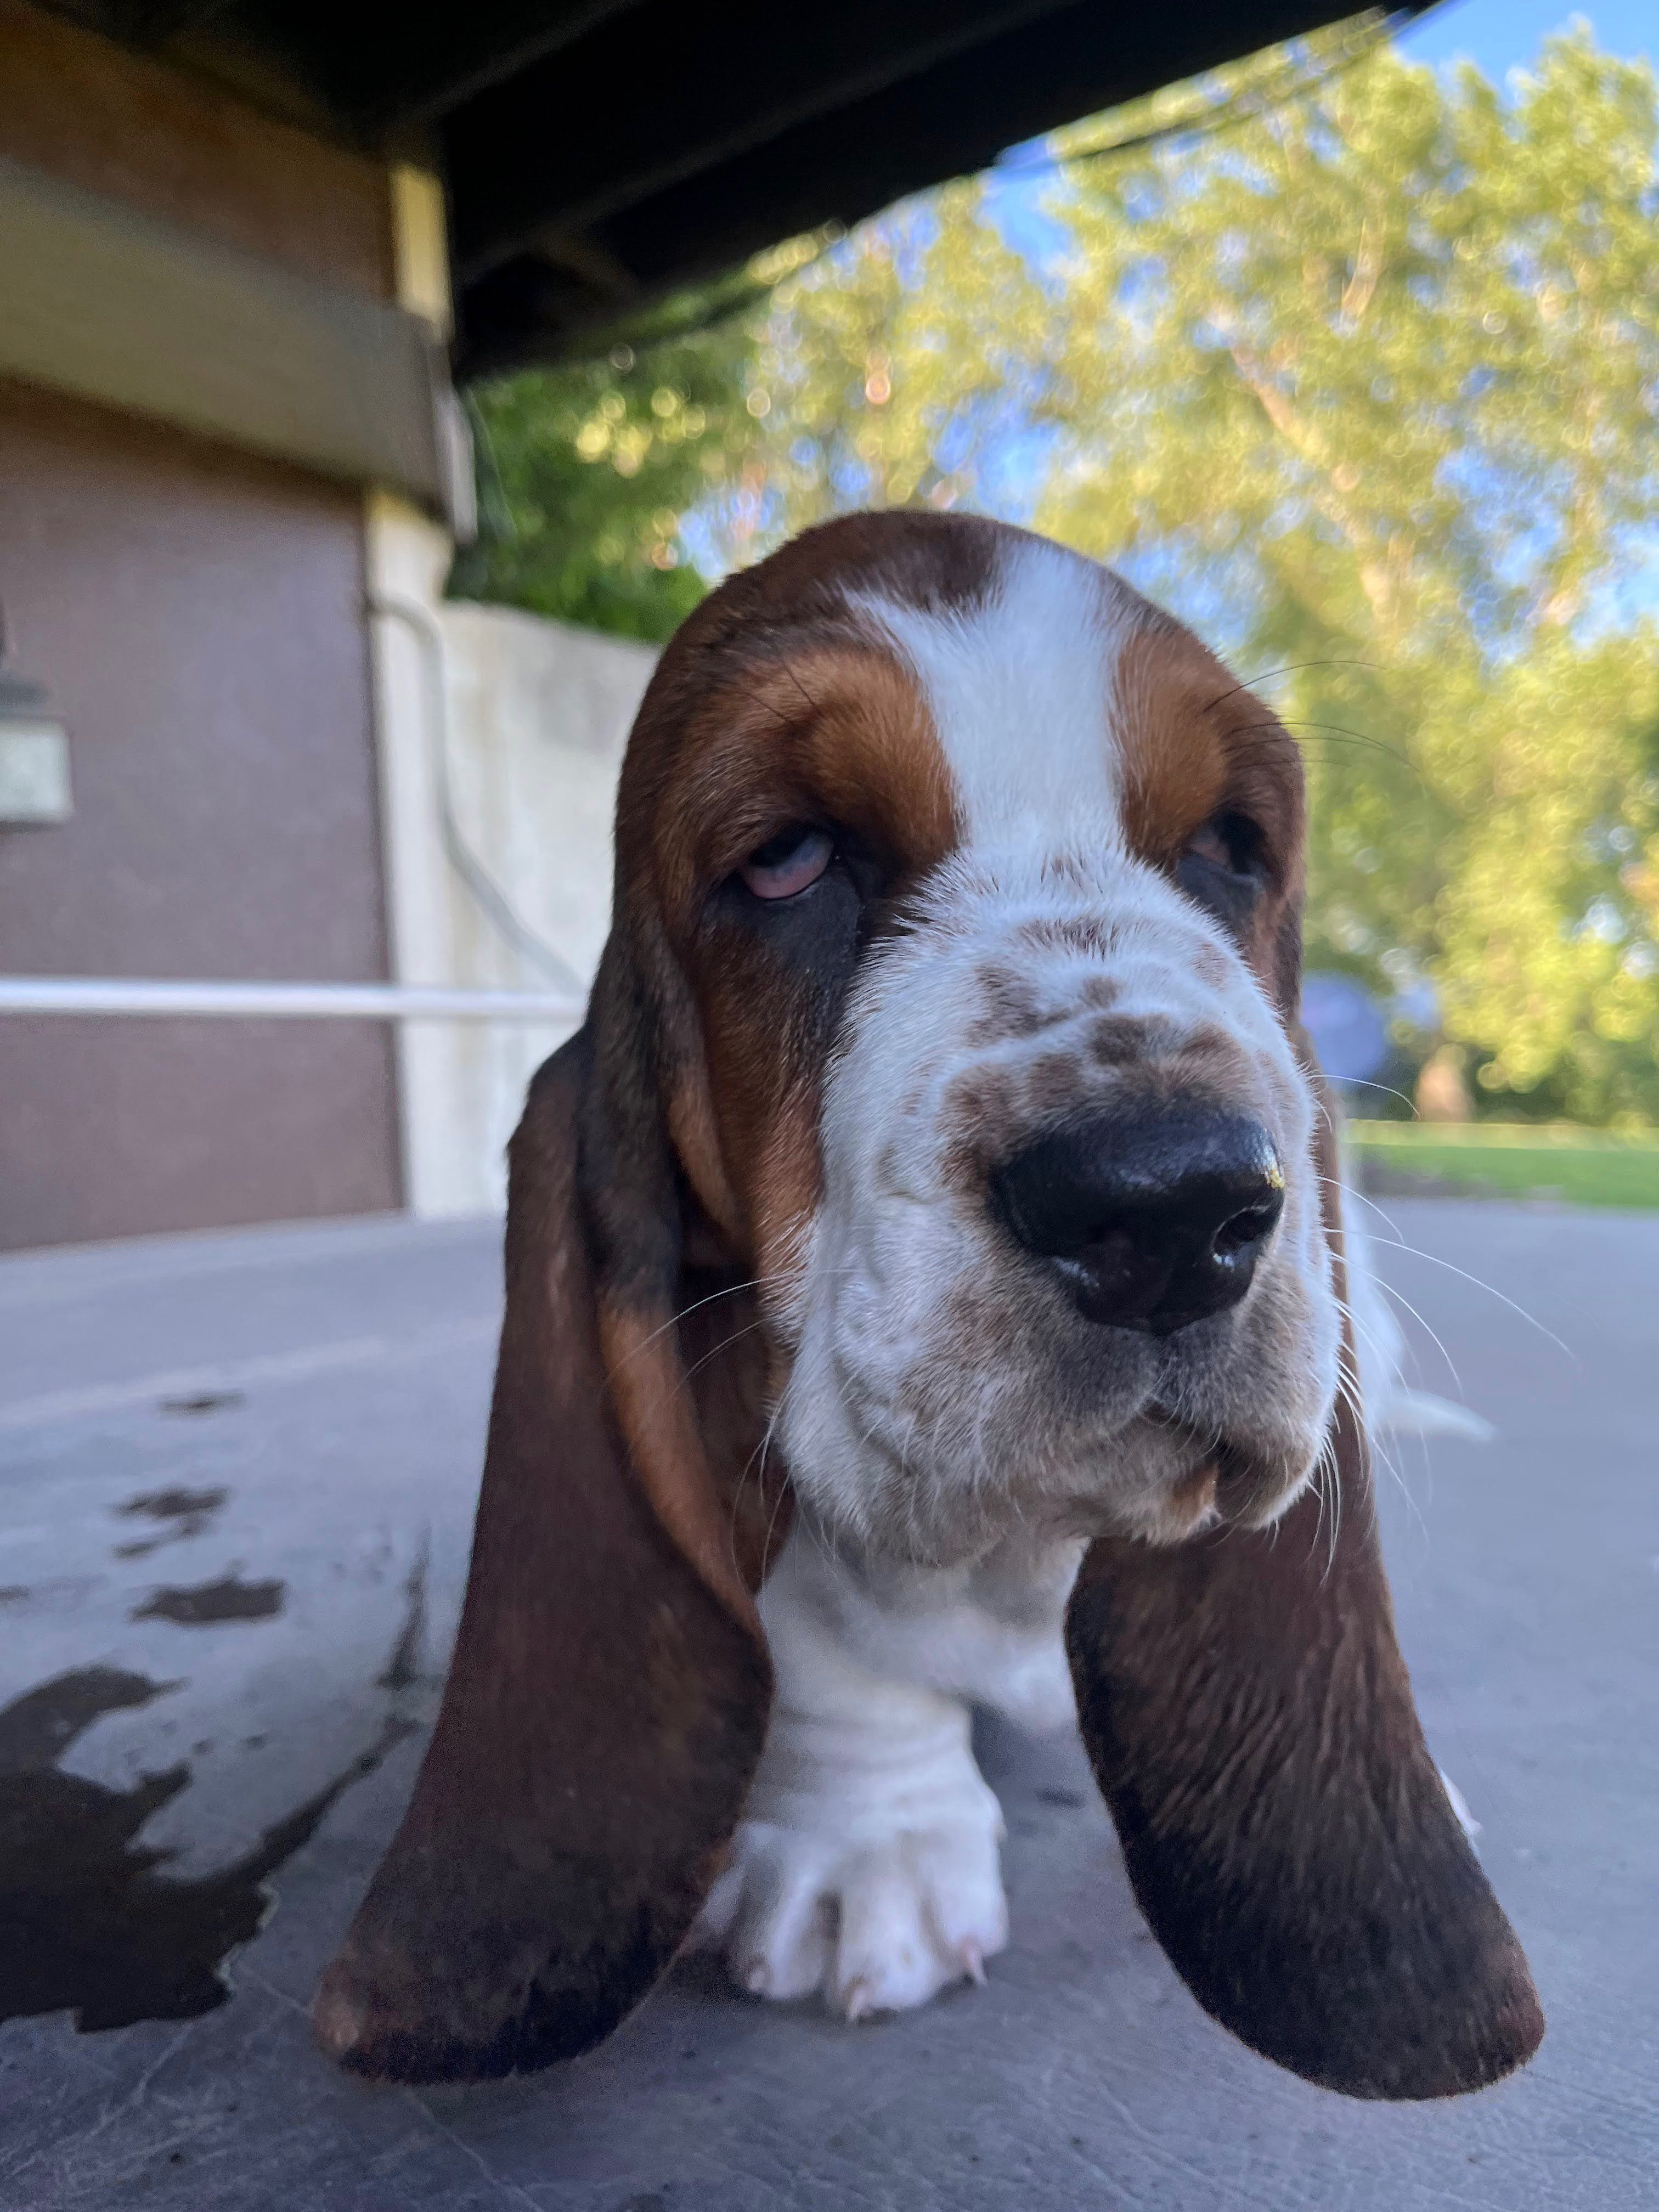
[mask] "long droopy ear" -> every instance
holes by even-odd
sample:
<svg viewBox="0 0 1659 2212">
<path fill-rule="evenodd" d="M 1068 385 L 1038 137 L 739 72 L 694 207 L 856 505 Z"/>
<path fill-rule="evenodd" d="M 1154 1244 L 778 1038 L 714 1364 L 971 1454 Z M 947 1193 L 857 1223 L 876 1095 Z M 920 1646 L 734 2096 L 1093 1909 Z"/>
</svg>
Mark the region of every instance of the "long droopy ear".
<svg viewBox="0 0 1659 2212">
<path fill-rule="evenodd" d="M 313 2015 L 324 2046 L 356 2071 L 409 2081 L 497 2075 L 576 2055 L 607 2035 L 666 1968 L 689 1929 L 738 1817 L 762 1746 L 771 1697 L 770 1667 L 704 1433 L 711 1419 L 737 1452 L 746 1419 L 729 1377 L 704 1384 L 700 1419 L 678 1348 L 673 1303 L 594 1262 L 604 1240 L 578 1174 L 579 1144 L 602 1078 L 590 1029 L 541 1070 L 510 1152 L 506 1315 L 466 1597 L 443 1706 L 407 1814 L 318 1994 Z M 647 1208 L 672 1200 L 672 1168 L 656 1159 Z M 678 1223 L 657 1224 L 678 1249 Z"/>
<path fill-rule="evenodd" d="M 1206 2010 L 1257 2051 L 1314 2082 L 1357 2096 L 1409 2100 L 1471 2090 L 1495 2081 L 1533 2055 L 1545 2025 L 1522 1952 L 1463 1834 L 1425 1745 L 1398 1646 L 1375 1522 L 1364 1439 L 1349 1391 L 1342 1393 L 1331 1443 L 1339 1499 L 1309 1494 L 1268 1534 L 1228 1530 L 1170 1551 L 1101 1540 L 1085 1556 L 1066 1628 L 1085 1737 L 1143 1911 L 1174 1965 Z M 1322 1172 L 1335 1177 L 1334 1143 L 1327 1143 Z"/>
</svg>

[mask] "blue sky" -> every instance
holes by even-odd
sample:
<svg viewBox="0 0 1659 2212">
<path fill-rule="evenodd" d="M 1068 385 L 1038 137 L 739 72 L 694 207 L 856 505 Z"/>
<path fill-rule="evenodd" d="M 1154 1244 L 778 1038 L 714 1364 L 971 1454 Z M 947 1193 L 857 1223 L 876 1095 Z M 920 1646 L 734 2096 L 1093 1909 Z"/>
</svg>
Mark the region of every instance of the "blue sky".
<svg viewBox="0 0 1659 2212">
<path fill-rule="evenodd" d="M 1468 58 L 1496 83 L 1535 60 L 1545 37 L 1583 19 L 1603 50 L 1623 58 L 1644 57 L 1659 68 L 1659 0 L 1595 0 L 1577 8 L 1556 0 L 1443 0 L 1398 36 L 1399 48 L 1414 61 L 1444 67 Z M 1006 241 L 1040 270 L 1065 246 L 1067 233 L 1042 204 L 1054 186 L 1042 139 L 1010 149 L 988 174 L 994 218 Z M 1034 475 L 1035 450 L 1029 434 L 1011 427 L 987 462 L 992 480 L 982 486 L 1000 511 L 1023 514 L 1023 498 Z M 1659 548 L 1651 562 L 1629 586 L 1632 610 L 1659 604 Z M 707 531 L 687 521 L 693 558 L 714 574 L 720 565 Z"/>
<path fill-rule="evenodd" d="M 1398 36 L 1397 46 L 1412 59 L 1441 67 L 1467 58 L 1496 83 L 1534 60 L 1546 37 L 1581 18 L 1588 21 L 1603 50 L 1626 58 L 1643 56 L 1659 67 L 1659 0 L 1599 0 L 1577 9 L 1559 0 L 1443 0 Z M 1039 265 L 1063 245 L 1066 234 L 1040 204 L 1050 181 L 1046 176 L 1000 179 L 995 168 L 991 174 L 1000 225 L 1008 240 Z M 1042 140 L 1008 149 L 1000 166 L 1014 170 L 1045 158 Z"/>
<path fill-rule="evenodd" d="M 1410 59 L 1443 68 L 1467 58 L 1496 83 L 1534 63 L 1547 36 L 1583 19 L 1604 50 L 1626 58 L 1643 56 L 1659 66 L 1659 0 L 1600 0 L 1576 8 L 1557 0 L 1443 0 L 1398 36 L 1399 47 Z M 995 218 L 1006 240 L 1040 269 L 1063 248 L 1067 234 L 1042 204 L 1054 183 L 1041 167 L 1020 176 L 1021 166 L 1043 161 L 1045 145 L 1041 140 L 1012 149 L 989 174 Z M 1002 437 L 981 489 L 1003 509 L 1018 514 L 1042 444 L 1014 430 Z M 1620 619 L 1659 603 L 1659 546 L 1638 575 L 1625 583 L 1618 611 Z"/>
<path fill-rule="evenodd" d="M 1446 0 L 1399 37 L 1401 49 L 1413 59 L 1438 64 L 1467 56 L 1496 82 L 1515 67 L 1524 67 L 1535 55 L 1543 39 L 1581 14 L 1589 22 L 1600 45 L 1607 51 L 1626 58 L 1642 54 L 1659 61 L 1659 8 L 1654 0 L 1602 0 L 1578 9 L 1561 6 L 1560 0 Z"/>
</svg>

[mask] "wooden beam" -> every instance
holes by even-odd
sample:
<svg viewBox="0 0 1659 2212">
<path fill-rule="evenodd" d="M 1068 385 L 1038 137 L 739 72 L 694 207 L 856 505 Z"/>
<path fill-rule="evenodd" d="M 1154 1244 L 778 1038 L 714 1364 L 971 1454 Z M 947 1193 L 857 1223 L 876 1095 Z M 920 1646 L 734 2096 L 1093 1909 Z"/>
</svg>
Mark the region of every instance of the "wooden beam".
<svg viewBox="0 0 1659 2212">
<path fill-rule="evenodd" d="M 459 372 L 464 379 L 580 350 L 586 336 L 684 284 L 725 272 L 777 240 L 836 220 L 849 225 L 913 191 L 988 166 L 1003 149 L 1077 118 L 1136 98 L 1187 70 L 1198 71 L 1313 28 L 1337 11 L 1329 0 L 1193 0 L 1179 15 L 1072 0 L 1037 20 L 1007 24 L 977 45 L 933 58 L 927 67 L 771 131 L 758 110 L 742 147 L 717 156 L 712 121 L 725 121 L 723 98 L 688 71 L 678 91 L 647 76 L 646 95 L 619 143 L 684 152 L 687 132 L 707 133 L 708 161 L 637 197 L 620 161 L 604 202 L 579 236 L 606 262 L 627 272 L 635 289 L 628 304 L 574 281 L 568 255 L 550 268 L 532 221 L 536 182 L 521 151 L 529 117 L 503 130 L 498 157 L 473 132 L 472 104 L 446 120 L 444 131 L 460 291 Z M 543 180 L 549 187 L 566 176 L 565 156 L 552 154 L 568 125 L 562 112 L 544 110 L 539 143 L 549 149 Z M 550 193 L 543 206 L 550 228 L 566 213 Z M 517 237 L 526 249 L 501 258 L 501 245 Z M 711 45 L 706 66 L 717 71 L 721 54 Z M 516 79 L 489 100 L 517 94 Z"/>
<path fill-rule="evenodd" d="M 714 18 L 674 0 L 646 0 L 575 45 L 456 107 L 445 120 L 458 268 L 468 280 L 532 239 L 545 226 L 572 231 L 604 219 L 818 118 L 835 114 L 1012 33 L 1036 40 L 1060 0 L 912 0 L 900 11 L 888 0 L 844 0 L 837 9 L 779 9 L 768 0 L 734 0 Z"/>
<path fill-rule="evenodd" d="M 572 46 L 611 19 L 631 9 L 636 0 L 491 0 L 491 4 L 460 11 L 440 7 L 410 8 L 405 0 L 361 0 L 348 14 L 341 12 L 334 36 L 313 50 L 311 67 L 329 99 L 365 134 L 425 123 L 472 96 Z"/>
<path fill-rule="evenodd" d="M 0 161 L 0 373 L 349 481 L 388 485 L 448 518 L 462 511 L 471 489 L 464 434 L 440 337 L 422 317 L 297 275 L 15 164 Z"/>
</svg>

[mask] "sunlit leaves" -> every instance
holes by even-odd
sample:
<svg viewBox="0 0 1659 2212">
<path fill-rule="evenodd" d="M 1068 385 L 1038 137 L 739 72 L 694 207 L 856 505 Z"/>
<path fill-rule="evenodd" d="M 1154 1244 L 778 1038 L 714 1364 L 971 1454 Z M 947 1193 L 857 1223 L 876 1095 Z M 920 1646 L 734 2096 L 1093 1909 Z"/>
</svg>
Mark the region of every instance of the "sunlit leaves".
<svg viewBox="0 0 1659 2212">
<path fill-rule="evenodd" d="M 1042 526 L 1125 565 L 1226 641 L 1303 738 L 1316 799 L 1310 952 L 1385 986 L 1407 972 L 1438 980 L 1448 1034 L 1471 1050 L 1487 1096 L 1515 1110 L 1659 1115 L 1659 995 L 1648 878 L 1607 830 L 1650 836 L 1650 775 L 1659 737 L 1659 633 L 1652 612 L 1659 535 L 1659 266 L 1653 79 L 1574 37 L 1554 42 L 1510 99 L 1467 70 L 1454 84 L 1381 54 L 1320 91 L 1229 134 L 1091 171 L 1061 189 L 1072 234 L 1056 452 L 1037 517 Z"/>
<path fill-rule="evenodd" d="M 548 615 L 653 641 L 666 637 L 707 588 L 706 580 L 685 562 L 680 516 L 724 472 L 727 448 L 741 453 L 751 430 L 739 388 L 750 345 L 745 328 L 728 323 L 638 353 L 623 345 L 597 362 L 506 378 L 483 387 L 473 398 L 483 530 L 478 544 L 460 555 L 451 586 L 459 594 L 501 599 Z"/>
<path fill-rule="evenodd" d="M 1389 48 L 1322 77 L 1352 33 L 1334 33 L 1062 134 L 1060 155 L 1204 121 L 1213 126 L 1018 178 L 1006 170 L 908 202 L 843 240 L 781 251 L 758 307 L 631 361 L 507 382 L 480 403 L 496 471 L 498 526 L 470 573 L 499 597 L 659 637 L 712 577 L 830 512 L 865 505 L 969 505 L 1033 523 L 1119 566 L 1226 650 L 1291 724 L 1306 752 L 1315 801 L 1309 952 L 1392 991 L 1435 981 L 1447 1030 L 1501 1110 L 1659 1120 L 1659 134 L 1653 76 L 1575 36 L 1554 40 L 1512 90 L 1407 66 Z"/>
</svg>

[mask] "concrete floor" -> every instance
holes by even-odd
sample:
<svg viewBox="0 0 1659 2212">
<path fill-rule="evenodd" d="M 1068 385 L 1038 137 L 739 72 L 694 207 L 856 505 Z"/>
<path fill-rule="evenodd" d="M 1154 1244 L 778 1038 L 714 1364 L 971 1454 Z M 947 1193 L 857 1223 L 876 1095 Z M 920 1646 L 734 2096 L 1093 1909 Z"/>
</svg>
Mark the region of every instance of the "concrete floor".
<svg viewBox="0 0 1659 2212">
<path fill-rule="evenodd" d="M 1402 1631 L 1432 1745 L 1481 1823 L 1484 1862 L 1528 1946 L 1552 2027 L 1534 2068 L 1490 2094 L 1431 2109 L 1363 2106 L 1306 2087 L 1248 2053 L 1200 2015 L 1140 1926 L 1079 1751 L 987 1735 L 984 1763 L 1008 1810 L 1014 1942 L 982 1990 L 963 1990 L 920 2014 L 845 2028 L 811 2008 L 771 2008 L 685 1974 L 603 2051 L 563 2072 L 485 2087 L 422 2094 L 369 2088 L 332 2072 L 311 2047 L 304 2007 L 408 1790 L 459 1598 L 489 1376 L 498 1285 L 494 1230 L 381 1222 L 137 1243 L 0 1261 L 0 1887 L 10 1893 L 0 1972 L 0 2204 L 278 2212 L 461 2212 L 507 2205 L 577 2212 L 1025 2211 L 1086 2206 L 1490 2211 L 1659 2205 L 1659 1496 L 1653 1443 L 1659 1219 L 1445 1202 L 1392 1201 L 1377 1257 L 1404 1298 L 1422 1387 L 1462 1397 L 1498 1425 L 1498 1443 L 1396 1440 L 1384 1501 Z"/>
</svg>

